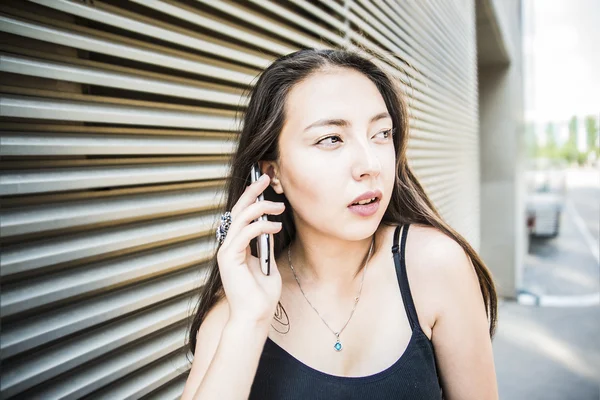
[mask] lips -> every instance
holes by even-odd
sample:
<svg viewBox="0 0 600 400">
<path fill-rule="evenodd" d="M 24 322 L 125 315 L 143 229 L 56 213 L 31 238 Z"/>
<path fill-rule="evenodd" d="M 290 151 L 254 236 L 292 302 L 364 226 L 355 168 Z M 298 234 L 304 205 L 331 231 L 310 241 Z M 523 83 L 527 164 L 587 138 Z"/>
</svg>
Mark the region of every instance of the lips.
<svg viewBox="0 0 600 400">
<path fill-rule="evenodd" d="M 355 198 L 349 205 L 349 207 L 359 205 L 356 203 L 360 202 L 364 203 L 368 201 L 369 200 L 375 199 L 375 202 L 379 200 L 381 200 L 382 194 L 380 190 L 375 190 L 373 191 L 368 191 Z"/>
<path fill-rule="evenodd" d="M 368 217 L 374 215 L 377 211 L 379 209 L 380 201 L 381 200 L 377 199 L 370 203 L 362 205 L 350 205 L 348 208 L 351 212 L 362 217 Z"/>
<path fill-rule="evenodd" d="M 374 215 L 377 211 L 379 207 L 382 194 L 380 190 L 366 192 L 354 199 L 352 203 L 348 205 L 348 209 L 353 213 L 362 217 L 368 217 Z M 359 202 L 366 203 L 364 204 L 356 204 Z"/>
</svg>

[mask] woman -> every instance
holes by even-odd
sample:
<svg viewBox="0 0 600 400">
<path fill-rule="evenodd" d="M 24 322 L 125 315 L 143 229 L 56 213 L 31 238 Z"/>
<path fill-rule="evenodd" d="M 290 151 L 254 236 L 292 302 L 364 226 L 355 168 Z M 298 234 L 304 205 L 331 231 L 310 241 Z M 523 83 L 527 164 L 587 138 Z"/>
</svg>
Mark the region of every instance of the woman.
<svg viewBox="0 0 600 400">
<path fill-rule="evenodd" d="M 496 292 L 489 272 L 470 244 L 443 221 L 406 163 L 408 121 L 406 105 L 393 81 L 371 61 L 348 51 L 304 49 L 279 58 L 261 74 L 251 94 L 226 193 L 231 222 L 216 255 L 190 330 L 189 348 L 196 355 L 181 399 L 382 399 L 497 399 L 497 390 L 491 342 L 496 322 Z M 264 276 L 250 248 L 251 240 L 267 232 L 275 260 L 270 276 Z M 262 179 L 249 185 L 251 163 L 260 160 Z M 265 213 L 270 221 L 252 222 Z M 266 201 L 255 202 L 262 192 Z"/>
</svg>

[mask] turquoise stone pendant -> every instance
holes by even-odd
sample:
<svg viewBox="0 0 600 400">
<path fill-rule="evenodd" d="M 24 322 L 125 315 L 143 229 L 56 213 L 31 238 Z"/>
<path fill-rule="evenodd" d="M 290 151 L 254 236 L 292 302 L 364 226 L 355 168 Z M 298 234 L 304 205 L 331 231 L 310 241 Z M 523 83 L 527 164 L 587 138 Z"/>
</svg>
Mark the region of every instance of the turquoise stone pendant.
<svg viewBox="0 0 600 400">
<path fill-rule="evenodd" d="M 341 351 L 343 347 L 340 341 L 339 340 L 339 334 L 336 334 L 336 338 L 337 338 L 336 342 L 334 346 L 335 350 L 339 352 L 340 351 Z"/>
</svg>

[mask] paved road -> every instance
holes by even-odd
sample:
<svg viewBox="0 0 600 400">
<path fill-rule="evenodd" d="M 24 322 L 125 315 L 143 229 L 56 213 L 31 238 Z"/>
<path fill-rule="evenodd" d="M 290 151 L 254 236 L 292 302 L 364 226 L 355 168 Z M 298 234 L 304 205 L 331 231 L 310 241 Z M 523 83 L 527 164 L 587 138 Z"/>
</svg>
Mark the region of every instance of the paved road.
<svg viewBox="0 0 600 400">
<path fill-rule="evenodd" d="M 600 170 L 570 170 L 567 175 L 568 190 L 566 197 L 565 208 L 561 216 L 559 237 L 555 239 L 533 238 L 530 242 L 529 254 L 526 255 L 522 289 L 539 296 L 547 295 L 554 296 L 585 296 L 600 293 L 600 268 L 598 268 L 598 260 L 600 220 Z"/>
<path fill-rule="evenodd" d="M 600 171 L 597 169 L 588 169 L 583 171 L 572 170 L 568 172 L 567 177 L 569 184 L 569 201 L 574 205 L 577 212 L 581 217 L 587 228 L 596 241 L 600 241 L 600 222 L 598 217 L 600 214 Z"/>
<path fill-rule="evenodd" d="M 600 400 L 600 305 L 565 307 L 540 307 L 523 305 L 507 300 L 499 308 L 499 326 L 494 342 L 495 361 L 501 399 L 528 400 L 542 399 L 547 400 Z M 532 241 L 523 274 L 523 288 L 540 296 L 560 299 L 587 299 L 587 304 L 593 304 L 600 290 L 600 268 L 589 242 L 599 247 L 600 203 L 600 171 L 569 171 L 568 207 L 561 220 L 561 233 L 556 239 Z"/>
</svg>

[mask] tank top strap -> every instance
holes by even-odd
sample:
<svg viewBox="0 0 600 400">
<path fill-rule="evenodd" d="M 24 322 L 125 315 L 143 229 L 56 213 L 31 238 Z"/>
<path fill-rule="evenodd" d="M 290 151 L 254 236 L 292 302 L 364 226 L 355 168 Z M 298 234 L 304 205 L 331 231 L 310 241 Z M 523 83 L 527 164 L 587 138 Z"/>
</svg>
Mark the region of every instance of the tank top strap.
<svg viewBox="0 0 600 400">
<path fill-rule="evenodd" d="M 394 239 L 392 249 L 395 265 L 396 273 L 404 305 L 412 331 L 416 327 L 420 327 L 416 310 L 411 293 L 406 269 L 405 254 L 406 241 L 408 232 L 409 224 L 405 224 L 403 225 L 398 225 L 394 232 Z M 399 246 L 399 235 L 401 226 L 402 228 L 402 238 Z"/>
</svg>

